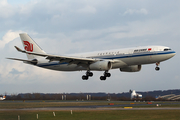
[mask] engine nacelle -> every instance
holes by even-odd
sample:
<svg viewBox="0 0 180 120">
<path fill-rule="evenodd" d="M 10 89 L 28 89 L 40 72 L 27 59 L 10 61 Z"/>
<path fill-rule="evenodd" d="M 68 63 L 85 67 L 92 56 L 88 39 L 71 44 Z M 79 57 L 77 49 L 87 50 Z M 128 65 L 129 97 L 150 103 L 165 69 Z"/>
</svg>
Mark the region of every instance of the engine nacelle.
<svg viewBox="0 0 180 120">
<path fill-rule="evenodd" d="M 141 65 L 131 65 L 133 66 L 123 67 L 125 68 L 120 68 L 120 71 L 125 72 L 139 72 L 141 69 Z"/>
<path fill-rule="evenodd" d="M 90 70 L 96 70 L 101 71 L 110 70 L 112 67 L 112 63 L 109 61 L 98 61 L 89 65 Z"/>
<path fill-rule="evenodd" d="M 36 65 L 38 64 L 38 60 L 37 59 L 33 59 L 31 63 L 31 64 Z"/>
<path fill-rule="evenodd" d="M 26 62 L 26 63 L 34 65 L 42 64 L 43 63 L 47 63 L 47 60 L 41 59 L 33 59 L 31 60 Z"/>
<path fill-rule="evenodd" d="M 31 59 L 33 60 L 25 61 L 23 62 L 29 64 L 33 65 L 37 65 L 38 64 L 38 60 L 36 59 Z"/>
</svg>

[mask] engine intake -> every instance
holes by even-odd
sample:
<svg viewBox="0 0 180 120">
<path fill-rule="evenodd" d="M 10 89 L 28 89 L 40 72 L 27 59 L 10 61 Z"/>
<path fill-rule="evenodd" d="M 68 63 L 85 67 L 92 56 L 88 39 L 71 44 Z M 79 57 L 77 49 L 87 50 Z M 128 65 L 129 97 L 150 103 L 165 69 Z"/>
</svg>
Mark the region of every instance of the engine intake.
<svg viewBox="0 0 180 120">
<path fill-rule="evenodd" d="M 89 65 L 90 70 L 94 70 L 103 71 L 110 70 L 112 67 L 112 63 L 109 61 L 98 61 Z"/>
<path fill-rule="evenodd" d="M 131 65 L 133 66 L 123 67 L 125 68 L 120 68 L 120 71 L 125 72 L 139 72 L 141 69 L 141 65 Z"/>
</svg>

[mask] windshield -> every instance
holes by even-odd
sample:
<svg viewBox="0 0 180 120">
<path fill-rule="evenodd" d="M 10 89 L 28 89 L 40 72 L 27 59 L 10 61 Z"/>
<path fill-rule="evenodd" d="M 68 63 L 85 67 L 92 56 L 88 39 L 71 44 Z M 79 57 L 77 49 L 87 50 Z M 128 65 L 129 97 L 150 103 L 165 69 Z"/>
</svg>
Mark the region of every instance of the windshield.
<svg viewBox="0 0 180 120">
<path fill-rule="evenodd" d="M 164 51 L 168 51 L 172 49 L 169 48 L 165 48 Z"/>
</svg>

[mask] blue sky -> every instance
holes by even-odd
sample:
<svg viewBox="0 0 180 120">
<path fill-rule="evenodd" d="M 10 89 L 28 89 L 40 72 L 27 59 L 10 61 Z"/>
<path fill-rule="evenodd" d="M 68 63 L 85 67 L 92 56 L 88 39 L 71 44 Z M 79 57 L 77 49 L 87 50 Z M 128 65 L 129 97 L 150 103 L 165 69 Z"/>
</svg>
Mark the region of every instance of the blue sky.
<svg viewBox="0 0 180 120">
<path fill-rule="evenodd" d="M 0 95 L 6 92 L 10 94 L 13 93 L 42 92 L 46 93 L 93 92 L 102 92 L 113 93 L 128 92 L 130 88 L 139 91 L 161 90 L 174 89 L 179 89 L 180 84 L 179 67 L 179 57 L 180 23 L 180 9 L 179 7 L 180 1 L 167 1 L 161 0 L 157 1 L 147 0 L 128 1 L 118 0 L 93 0 L 89 1 L 81 0 L 51 0 L 53 1 L 45 0 L 0 0 L 0 53 Z M 18 46 L 23 49 L 19 36 L 22 32 L 28 33 L 47 53 L 51 53 L 61 55 L 109 49 L 115 49 L 138 46 L 151 45 L 159 45 L 168 46 L 177 52 L 176 56 L 171 59 L 160 64 L 161 70 L 158 72 L 154 70 L 155 64 L 142 66 L 142 70 L 137 73 L 128 73 L 120 72 L 119 69 L 111 70 L 112 77 L 104 81 L 100 81 L 99 78 L 104 72 L 94 72 L 94 76 L 87 81 L 83 81 L 81 77 L 86 71 L 78 72 L 68 72 L 52 71 L 28 65 L 21 62 L 7 60 L 6 57 L 13 57 L 27 59 L 25 54 L 21 54 L 15 50 L 14 46 Z"/>
</svg>

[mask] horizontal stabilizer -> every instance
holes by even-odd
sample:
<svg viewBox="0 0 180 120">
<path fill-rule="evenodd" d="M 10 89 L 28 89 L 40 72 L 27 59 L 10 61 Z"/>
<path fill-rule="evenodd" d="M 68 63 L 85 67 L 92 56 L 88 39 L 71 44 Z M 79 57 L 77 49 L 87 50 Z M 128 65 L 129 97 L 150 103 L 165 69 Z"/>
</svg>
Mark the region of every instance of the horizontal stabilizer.
<svg viewBox="0 0 180 120">
<path fill-rule="evenodd" d="M 25 52 L 25 51 L 16 46 L 13 47 L 15 47 L 17 51 L 21 52 Z"/>
<path fill-rule="evenodd" d="M 8 59 L 20 61 L 22 61 L 26 63 L 33 64 L 35 64 L 33 65 L 37 64 L 37 60 L 27 60 L 15 58 L 5 58 Z"/>
</svg>

